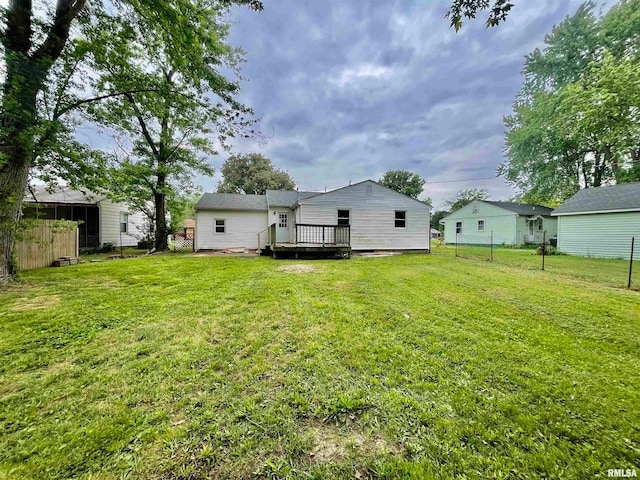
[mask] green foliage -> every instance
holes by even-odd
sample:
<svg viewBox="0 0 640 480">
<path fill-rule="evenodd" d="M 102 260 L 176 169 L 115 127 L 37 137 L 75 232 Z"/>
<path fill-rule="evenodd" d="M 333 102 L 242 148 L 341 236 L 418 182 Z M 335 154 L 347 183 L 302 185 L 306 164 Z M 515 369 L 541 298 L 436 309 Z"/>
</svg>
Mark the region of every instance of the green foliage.
<svg viewBox="0 0 640 480">
<path fill-rule="evenodd" d="M 280 190 L 292 190 L 296 188 L 295 182 L 287 172 L 275 168 L 269 159 L 260 154 L 252 153 L 250 154 L 238 154 L 230 156 L 224 163 L 221 170 L 223 178 L 218 185 L 218 193 L 225 193 L 264 194 L 267 189 Z"/>
<path fill-rule="evenodd" d="M 431 215 L 431 219 L 430 226 L 435 229 L 440 230 L 442 229 L 442 225 L 439 223 L 443 218 L 451 213 L 450 211 L 446 210 L 437 210 Z"/>
<path fill-rule="evenodd" d="M 598 478 L 606 465 L 637 465 L 637 427 L 640 410 L 638 292 L 624 290 L 628 262 L 559 256 L 547 258 L 545 273 L 533 251 L 499 250 L 496 262 L 454 259 L 452 248 L 440 248 L 435 254 L 313 262 L 314 274 L 292 274 L 278 270 L 281 263 L 267 258 L 194 257 L 190 255 L 161 255 L 23 272 L 19 286 L 0 291 L 1 412 L 0 477 L 11 479 L 34 478 L 117 478 L 210 478 L 249 479 L 259 474 L 300 478 L 402 478 L 464 478 Z"/>
<path fill-rule="evenodd" d="M 199 199 L 199 195 L 195 195 L 193 196 L 180 194 L 170 197 L 167 201 L 167 208 L 170 218 L 170 230 L 174 232 L 178 229 L 178 225 L 186 219 L 195 219 L 195 205 Z"/>
<path fill-rule="evenodd" d="M 224 141 L 246 125 L 242 116 L 249 111 L 235 100 L 238 89 L 236 82 L 225 77 L 226 72 L 236 73 L 239 58 L 237 50 L 225 43 L 227 14 L 232 5 L 246 5 L 259 11 L 263 5 L 257 0 L 160 0 L 152 2 L 136 0 L 117 0 L 108 4 L 81 0 L 11 2 L 0 10 L 0 48 L 3 60 L 0 106 L 2 128 L 0 132 L 0 240 L 0 282 L 15 272 L 12 264 L 13 234 L 29 176 L 40 176 L 47 181 L 63 180 L 75 187 L 81 185 L 94 190 L 104 184 L 110 155 L 95 152 L 88 146 L 80 144 L 74 129 L 82 120 L 79 112 L 114 125 L 117 133 L 130 132 L 131 123 L 123 123 L 125 99 L 143 110 L 136 118 L 175 118 L 170 115 L 158 116 L 160 109 L 168 110 L 184 120 L 188 97 L 193 109 L 193 124 L 175 123 L 167 126 L 167 135 L 158 141 L 168 146 L 165 157 L 180 158 L 183 164 L 170 172 L 179 177 L 189 175 L 189 170 L 201 172 L 202 160 L 197 153 L 210 153 L 204 137 L 209 138 L 206 129 L 215 126 L 217 139 Z M 132 138 L 130 159 L 143 159 L 141 166 L 148 166 L 150 145 Z M 101 102 L 110 103 L 111 118 L 96 105 Z M 164 82 L 171 79 L 171 72 L 175 73 L 175 83 Z M 162 194 L 166 186 L 161 183 L 157 190 Z M 160 177 L 165 167 L 156 169 Z"/>
<path fill-rule="evenodd" d="M 525 201 L 546 204 L 559 204 L 581 188 L 598 186 L 608 183 L 640 180 L 640 116 L 638 112 L 640 85 L 637 72 L 640 68 L 640 14 L 640 0 L 624 0 L 614 7 L 602 18 L 596 17 L 592 1 L 584 3 L 574 15 L 555 27 L 545 39 L 546 47 L 527 56 L 524 71 L 525 81 L 514 104 L 514 114 L 505 118 L 507 160 L 499 168 L 498 173 L 519 189 Z"/>
<path fill-rule="evenodd" d="M 425 182 L 425 180 L 415 173 L 404 170 L 393 170 L 391 171 L 387 171 L 379 181 L 384 186 L 398 192 L 416 199 L 422 193 Z M 429 198 L 429 204 L 431 205 Z"/>
<path fill-rule="evenodd" d="M 446 18 L 450 19 L 451 25 L 457 32 L 462 27 L 464 18 L 470 19 L 474 19 L 479 12 L 483 10 L 489 9 L 489 14 L 486 23 L 486 27 L 491 27 L 496 26 L 500 23 L 505 20 L 514 5 L 508 0 L 472 0 L 453 0 L 452 6 L 445 16 Z"/>
<path fill-rule="evenodd" d="M 471 189 L 464 189 L 457 192 L 455 199 L 444 202 L 448 208 L 449 212 L 454 212 L 459 209 L 476 200 L 488 200 L 488 192 L 484 189 L 478 189 L 475 188 Z"/>
</svg>

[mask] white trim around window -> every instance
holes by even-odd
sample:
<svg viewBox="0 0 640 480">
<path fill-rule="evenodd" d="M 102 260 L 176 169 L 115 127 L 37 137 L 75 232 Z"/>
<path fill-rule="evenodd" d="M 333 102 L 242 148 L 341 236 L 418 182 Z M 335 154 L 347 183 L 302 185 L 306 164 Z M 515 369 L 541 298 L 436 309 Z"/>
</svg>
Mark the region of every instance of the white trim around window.
<svg viewBox="0 0 640 480">
<path fill-rule="evenodd" d="M 477 230 L 480 232 L 484 232 L 486 228 L 486 224 L 484 219 L 481 219 L 477 220 Z"/>
<path fill-rule="evenodd" d="M 214 234 L 225 234 L 226 232 L 226 219 L 215 219 L 214 222 Z"/>
<path fill-rule="evenodd" d="M 407 218 L 407 211 L 403 210 L 397 210 L 395 211 L 395 215 L 394 224 L 395 228 L 406 228 Z"/>
</svg>

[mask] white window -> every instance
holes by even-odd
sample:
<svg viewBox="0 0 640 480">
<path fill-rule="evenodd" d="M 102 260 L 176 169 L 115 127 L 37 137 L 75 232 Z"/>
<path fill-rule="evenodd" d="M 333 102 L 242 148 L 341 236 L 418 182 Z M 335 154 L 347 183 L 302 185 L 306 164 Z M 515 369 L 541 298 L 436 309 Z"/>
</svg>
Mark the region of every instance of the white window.
<svg viewBox="0 0 640 480">
<path fill-rule="evenodd" d="M 405 228 L 406 226 L 406 211 L 395 211 L 395 227 L 398 228 Z"/>
<path fill-rule="evenodd" d="M 477 225 L 478 232 L 479 231 L 484 231 L 485 229 L 485 221 L 483 220 L 478 220 Z"/>
<path fill-rule="evenodd" d="M 128 231 L 128 214 L 121 211 L 120 216 L 120 232 L 123 233 L 127 233 Z"/>
<path fill-rule="evenodd" d="M 462 226 L 462 222 L 456 222 L 456 234 L 461 234 L 463 229 Z"/>
<path fill-rule="evenodd" d="M 279 217 L 278 226 L 280 228 L 288 228 L 288 213 L 279 213 L 278 216 Z"/>
<path fill-rule="evenodd" d="M 350 225 L 350 211 L 348 210 L 338 210 L 337 213 L 337 225 L 340 226 L 346 226 Z"/>
<path fill-rule="evenodd" d="M 215 222 L 215 230 L 214 230 L 216 234 L 224 234 L 226 231 L 226 220 L 224 219 L 216 219 Z"/>
</svg>

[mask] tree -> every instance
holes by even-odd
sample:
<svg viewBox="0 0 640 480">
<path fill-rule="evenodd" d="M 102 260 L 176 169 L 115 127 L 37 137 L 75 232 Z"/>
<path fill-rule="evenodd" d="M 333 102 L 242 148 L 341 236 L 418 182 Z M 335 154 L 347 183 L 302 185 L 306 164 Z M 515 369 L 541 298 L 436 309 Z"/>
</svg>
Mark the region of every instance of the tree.
<svg viewBox="0 0 640 480">
<path fill-rule="evenodd" d="M 387 171 L 379 181 L 384 186 L 398 192 L 416 199 L 422 193 L 425 182 L 419 175 L 405 170 L 394 170 L 390 171 Z"/>
<path fill-rule="evenodd" d="M 100 29 L 112 21 L 120 26 L 123 22 L 146 32 L 147 37 L 153 44 L 166 46 L 170 67 L 181 66 L 186 67 L 205 55 L 216 56 L 220 42 L 218 37 L 205 37 L 209 30 L 201 29 L 203 17 L 210 19 L 212 8 L 219 12 L 234 3 L 248 5 L 255 9 L 263 8 L 258 0 L 211 0 L 142 2 L 138 0 L 117 0 L 107 5 L 90 3 L 85 0 L 57 0 L 55 7 L 44 1 L 33 5 L 32 0 L 12 0 L 7 8 L 0 10 L 0 29 L 2 53 L 4 61 L 0 116 L 2 121 L 0 136 L 0 281 L 5 282 L 11 279 L 15 273 L 13 254 L 15 235 L 27 182 L 38 157 L 46 155 L 46 150 L 52 149 L 61 130 L 69 134 L 69 123 L 65 126 L 63 118 L 81 106 L 138 90 L 133 87 L 124 92 L 92 90 L 86 87 L 91 77 L 86 74 L 94 61 L 93 52 L 99 48 L 101 41 L 116 41 L 108 36 L 109 28 L 100 36 Z M 45 104 L 52 94 L 57 99 L 53 106 Z M 64 165 L 73 171 L 77 165 L 72 161 Z M 51 117 L 46 117 L 41 111 L 52 111 Z M 122 46 L 128 41 L 125 37 L 119 39 Z M 151 90 L 146 85 L 139 90 Z"/>
<path fill-rule="evenodd" d="M 454 212 L 467 205 L 475 200 L 488 200 L 488 192 L 484 189 L 477 189 L 464 189 L 457 192 L 454 200 L 446 201 L 445 204 L 448 208 L 450 212 Z"/>
<path fill-rule="evenodd" d="M 441 210 L 436 210 L 431 216 L 431 220 L 430 224 L 431 228 L 433 228 L 439 230 L 441 229 L 440 220 L 450 214 L 450 212 L 449 211 Z"/>
<path fill-rule="evenodd" d="M 296 184 L 287 172 L 275 168 L 269 159 L 260 154 L 252 153 L 250 154 L 238 154 L 230 156 L 224 163 L 221 170 L 223 179 L 219 182 L 217 192 L 222 193 L 264 194 L 267 189 L 280 190 L 292 190 L 296 188 Z"/>
<path fill-rule="evenodd" d="M 639 80 L 635 72 L 640 68 L 637 32 L 640 28 L 640 0 L 626 0 L 619 3 L 602 18 L 597 18 L 593 12 L 595 5 L 591 2 L 584 3 L 573 16 L 566 19 L 546 37 L 544 50 L 536 50 L 526 58 L 524 83 L 514 104 L 514 113 L 506 118 L 506 159 L 497 172 L 519 189 L 524 201 L 547 204 L 558 204 L 582 188 L 595 187 L 609 183 L 640 180 L 640 168 L 636 159 L 640 151 Z"/>
<path fill-rule="evenodd" d="M 451 26 L 457 31 L 463 26 L 463 18 L 474 19 L 479 12 L 484 10 L 489 9 L 489 14 L 486 23 L 486 27 L 491 27 L 496 26 L 500 23 L 505 20 L 514 5 L 507 0 L 493 0 L 493 4 L 490 0 L 454 0 L 450 9 L 446 14 L 446 18 L 450 18 Z"/>
<path fill-rule="evenodd" d="M 201 195 L 189 195 L 177 194 L 168 199 L 167 204 L 167 209 L 170 215 L 170 229 L 173 233 L 178 229 L 178 225 L 186 219 L 195 219 L 195 206 Z"/>
<path fill-rule="evenodd" d="M 195 59 L 187 65 L 171 65 L 167 45 L 150 42 L 143 31 L 124 23 L 119 26 L 113 22 L 102 27 L 99 31 L 111 30 L 108 38 L 128 38 L 125 45 L 105 39 L 94 54 L 96 69 L 103 74 L 97 79 L 109 91 L 141 90 L 144 85 L 152 91 L 139 91 L 110 97 L 99 104 L 90 106 L 87 114 L 92 121 L 110 128 L 119 141 L 126 158 L 114 172 L 115 182 L 119 196 L 134 202 L 145 213 L 150 209 L 146 206 L 152 203 L 156 250 L 168 249 L 166 209 L 167 200 L 181 193 L 191 194 L 193 190 L 192 179 L 195 174 L 211 176 L 215 173 L 207 158 L 215 153 L 213 140 L 217 139 L 224 147 L 227 139 L 240 134 L 247 136 L 254 132 L 247 130 L 252 121 L 244 117 L 253 113 L 233 98 L 239 86 L 218 73 L 218 66 L 223 65 L 233 71 L 239 60 L 237 51 L 222 43 L 227 29 L 216 20 L 219 11 L 213 10 L 210 18 L 203 17 L 200 27 L 204 38 L 218 38 L 217 51 Z"/>
</svg>

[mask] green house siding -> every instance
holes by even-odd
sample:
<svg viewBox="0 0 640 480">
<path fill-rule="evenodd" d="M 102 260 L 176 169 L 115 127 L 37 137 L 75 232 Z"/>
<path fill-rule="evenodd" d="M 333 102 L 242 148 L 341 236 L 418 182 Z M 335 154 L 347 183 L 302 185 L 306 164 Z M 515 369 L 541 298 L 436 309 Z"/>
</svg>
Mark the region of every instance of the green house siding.
<svg viewBox="0 0 640 480">
<path fill-rule="evenodd" d="M 528 216 L 518 214 L 504 208 L 480 201 L 475 201 L 470 204 L 454 212 L 443 219 L 444 224 L 445 240 L 449 243 L 474 244 L 489 244 L 491 240 L 491 235 L 493 231 L 493 244 L 518 245 L 529 243 L 542 243 L 543 236 L 541 232 L 546 231 L 546 238 L 557 235 L 557 219 L 549 216 L 543 216 L 542 230 L 535 229 L 533 236 L 528 235 L 529 227 L 527 222 Z M 462 222 L 462 234 L 456 234 L 456 226 L 458 222 Z M 477 222 L 483 222 L 484 230 L 479 230 Z M 531 215 L 532 219 L 537 215 Z"/>
<path fill-rule="evenodd" d="M 481 202 L 473 202 L 458 210 L 445 218 L 445 238 L 448 243 L 456 243 L 456 222 L 462 222 L 462 234 L 457 235 L 458 243 L 471 244 L 489 244 L 491 240 L 491 234 L 493 230 L 493 244 L 514 244 L 516 237 L 516 215 L 501 208 Z M 478 230 L 478 221 L 484 221 L 484 230 Z"/>
<path fill-rule="evenodd" d="M 640 259 L 640 212 L 629 212 L 627 213 L 614 213 L 559 216 L 558 231 L 558 247 L 561 252 L 574 255 L 603 258 L 630 258 L 631 238 L 636 237 L 635 259 Z"/>
</svg>

